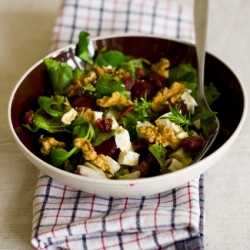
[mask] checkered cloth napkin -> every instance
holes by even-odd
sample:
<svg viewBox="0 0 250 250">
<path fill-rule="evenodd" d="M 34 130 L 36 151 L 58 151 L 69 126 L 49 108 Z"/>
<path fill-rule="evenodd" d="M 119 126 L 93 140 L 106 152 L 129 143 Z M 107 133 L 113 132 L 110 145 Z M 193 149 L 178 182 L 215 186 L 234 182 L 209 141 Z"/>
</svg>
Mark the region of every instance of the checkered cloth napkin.
<svg viewBox="0 0 250 250">
<path fill-rule="evenodd" d="M 104 197 L 79 191 L 60 183 L 38 170 L 37 186 L 34 199 L 33 214 L 32 243 L 37 249 L 80 249 L 113 249 L 130 250 L 143 249 L 194 250 L 203 249 L 203 176 L 197 178 L 178 188 L 158 194 L 133 198 L 126 198 Z M 155 34 L 193 41 L 193 28 L 192 13 L 189 8 L 166 0 L 65 0 L 63 4 L 56 22 L 53 33 L 52 50 L 57 49 L 67 44 L 77 42 L 79 32 L 83 30 L 88 31 L 92 37 L 112 33 L 137 32 Z"/>
</svg>

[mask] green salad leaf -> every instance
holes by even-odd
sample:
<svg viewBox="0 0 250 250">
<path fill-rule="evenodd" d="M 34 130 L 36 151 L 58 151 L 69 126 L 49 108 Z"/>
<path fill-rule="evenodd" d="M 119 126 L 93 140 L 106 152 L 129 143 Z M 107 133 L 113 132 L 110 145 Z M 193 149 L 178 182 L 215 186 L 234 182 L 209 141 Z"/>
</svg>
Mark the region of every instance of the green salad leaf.
<svg viewBox="0 0 250 250">
<path fill-rule="evenodd" d="M 120 93 L 124 92 L 125 88 L 125 87 L 121 81 L 118 77 L 113 77 L 109 75 L 102 75 L 98 80 L 95 85 L 96 91 L 97 92 L 102 96 L 111 96 L 113 92 L 117 91 Z"/>
<path fill-rule="evenodd" d="M 53 97 L 41 96 L 39 96 L 37 100 L 39 106 L 50 115 L 53 117 L 62 117 L 64 113 L 68 112 L 72 107 L 69 104 L 67 97 L 57 95 Z"/>
<path fill-rule="evenodd" d="M 210 83 L 210 85 L 208 86 L 204 86 L 204 91 L 205 91 L 207 103 L 210 105 L 220 96 L 220 94 L 217 89 L 213 84 L 214 83 Z"/>
<path fill-rule="evenodd" d="M 109 133 L 101 132 L 98 133 L 95 139 L 92 143 L 93 146 L 97 146 L 101 144 L 102 142 L 107 140 L 113 136 L 114 136 L 115 132 L 115 130 L 111 130 Z"/>
<path fill-rule="evenodd" d="M 88 47 L 90 42 L 89 38 L 88 38 L 90 34 L 84 31 L 81 31 L 79 34 L 78 41 L 76 49 L 76 55 L 79 57 L 84 61 L 91 65 L 93 65 L 93 60 L 89 51 L 89 49 Z"/>
<path fill-rule="evenodd" d="M 55 166 L 57 167 L 61 165 L 70 157 L 75 153 L 79 151 L 79 149 L 75 147 L 74 147 L 68 152 L 62 149 L 58 149 L 54 147 L 53 146 L 50 156 L 50 163 Z"/>
<path fill-rule="evenodd" d="M 111 50 L 106 52 L 105 52 L 98 55 L 96 59 L 96 63 L 97 65 L 102 67 L 103 66 L 109 66 L 116 67 L 122 64 L 124 60 L 124 56 L 121 52 L 113 50 Z"/>
<path fill-rule="evenodd" d="M 25 124 L 22 125 L 33 132 L 37 132 L 40 128 L 45 130 L 51 133 L 62 132 L 71 132 L 66 128 L 64 128 L 68 125 L 62 123 L 60 120 L 61 119 L 51 118 L 47 118 L 43 116 L 36 113 L 35 113 L 33 118 L 33 122 L 32 126 Z"/>
<path fill-rule="evenodd" d="M 156 144 L 153 144 L 149 146 L 149 150 L 154 156 L 158 162 L 160 166 L 162 174 L 163 172 L 164 174 L 166 170 L 169 165 L 168 156 L 167 158 L 169 151 L 167 149 L 160 145 Z"/>
<path fill-rule="evenodd" d="M 48 58 L 44 58 L 44 62 L 46 66 L 49 77 L 52 84 L 52 89 L 53 87 L 54 92 L 57 91 L 62 90 L 69 86 L 71 83 L 73 79 L 73 71 L 71 67 L 66 63 L 62 63 L 52 59 Z"/>
<path fill-rule="evenodd" d="M 133 78 L 138 79 L 137 73 L 136 69 L 139 68 L 146 74 L 148 73 L 148 70 L 144 67 L 143 63 L 149 64 L 151 63 L 147 60 L 143 58 L 139 58 L 133 59 L 135 58 L 129 58 L 129 60 L 121 64 L 120 67 L 121 68 L 127 72 L 131 73 L 130 74 Z"/>
</svg>

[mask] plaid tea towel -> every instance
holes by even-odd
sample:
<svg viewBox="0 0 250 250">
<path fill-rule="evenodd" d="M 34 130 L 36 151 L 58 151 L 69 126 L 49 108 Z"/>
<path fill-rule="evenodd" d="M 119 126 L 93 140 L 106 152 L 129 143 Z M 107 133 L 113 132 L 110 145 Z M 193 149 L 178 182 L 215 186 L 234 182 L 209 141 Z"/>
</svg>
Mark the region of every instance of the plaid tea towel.
<svg viewBox="0 0 250 250">
<path fill-rule="evenodd" d="M 203 194 L 203 176 L 197 178 L 178 188 L 159 194 L 134 198 L 103 197 L 86 193 L 64 185 L 38 171 L 37 185 L 34 200 L 33 213 L 32 244 L 38 249 L 80 249 L 117 249 L 126 250 L 147 249 L 194 250 L 203 249 Z M 187 7 L 165 0 L 65 0 L 63 4 L 53 30 L 52 50 L 60 48 L 70 43 L 77 43 L 78 35 L 81 30 L 89 32 L 92 37 L 101 35 L 126 32 L 155 34 L 170 37 L 179 38 L 193 42 L 194 36 L 192 11 Z"/>
</svg>

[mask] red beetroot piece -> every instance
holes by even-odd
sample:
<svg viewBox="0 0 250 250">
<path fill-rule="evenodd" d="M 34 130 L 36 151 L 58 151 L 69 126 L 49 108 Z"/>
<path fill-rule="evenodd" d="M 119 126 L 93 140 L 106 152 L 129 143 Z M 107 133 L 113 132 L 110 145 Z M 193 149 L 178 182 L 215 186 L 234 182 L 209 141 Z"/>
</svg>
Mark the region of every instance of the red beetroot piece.
<svg viewBox="0 0 250 250">
<path fill-rule="evenodd" d="M 155 87 L 149 83 L 148 82 L 139 80 L 140 81 L 135 82 L 135 83 L 132 89 L 131 90 L 131 96 L 133 100 L 137 99 L 140 100 L 140 98 L 146 98 L 148 101 L 152 99 L 156 94 L 156 92 L 157 92 Z"/>
<path fill-rule="evenodd" d="M 134 78 L 132 77 L 123 77 L 123 79 L 122 79 L 124 86 L 125 84 L 125 89 L 128 90 L 129 90 L 134 86 L 135 82 Z"/>
<path fill-rule="evenodd" d="M 166 78 L 162 76 L 161 76 L 155 72 L 153 72 L 153 71 L 149 73 L 146 79 L 146 81 L 150 83 L 151 84 L 156 87 L 157 90 L 159 90 L 165 87 L 167 83 L 167 78 Z"/>
<path fill-rule="evenodd" d="M 112 136 L 112 137 L 104 141 L 100 144 L 99 145 L 94 147 L 94 148 L 98 155 L 99 154 L 103 154 L 112 158 L 115 159 L 118 155 L 120 151 L 120 150 L 116 145 L 114 136 Z"/>
<path fill-rule="evenodd" d="M 98 110 L 98 108 L 96 104 L 96 100 L 93 97 L 89 96 L 79 96 L 75 98 L 74 98 L 72 102 L 71 103 L 72 107 L 76 108 L 77 106 L 78 108 L 81 107 L 90 108 L 92 110 Z"/>
<path fill-rule="evenodd" d="M 149 152 L 142 162 L 138 165 L 134 167 L 133 166 L 132 172 L 139 171 L 140 171 L 140 177 L 147 177 L 157 175 L 159 174 L 159 164 L 155 157 Z"/>
<path fill-rule="evenodd" d="M 181 147 L 185 150 L 193 154 L 197 153 L 201 150 L 203 143 L 203 139 L 199 137 L 191 136 L 189 137 L 188 137 L 181 139 L 180 146 Z"/>
<path fill-rule="evenodd" d="M 138 152 L 144 149 L 147 149 L 149 145 L 149 143 L 146 139 L 142 138 L 139 138 L 132 142 L 132 146 L 135 152 Z"/>
<path fill-rule="evenodd" d="M 145 73 L 144 72 L 141 68 L 137 67 L 136 70 L 136 74 L 138 78 L 139 79 L 143 79 L 145 77 Z"/>
</svg>

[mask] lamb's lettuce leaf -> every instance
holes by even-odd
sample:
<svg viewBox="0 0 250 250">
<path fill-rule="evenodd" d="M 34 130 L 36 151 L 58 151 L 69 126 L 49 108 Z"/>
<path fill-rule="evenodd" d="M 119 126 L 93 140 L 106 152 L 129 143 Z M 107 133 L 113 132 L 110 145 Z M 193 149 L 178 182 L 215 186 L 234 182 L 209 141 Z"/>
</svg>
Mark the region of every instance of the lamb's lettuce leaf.
<svg viewBox="0 0 250 250">
<path fill-rule="evenodd" d="M 57 61 L 53 59 L 48 58 L 44 58 L 44 62 L 46 66 L 49 77 L 51 81 L 54 92 L 65 89 L 67 87 L 70 85 L 73 79 L 73 69 L 66 63 L 62 63 Z"/>
</svg>

